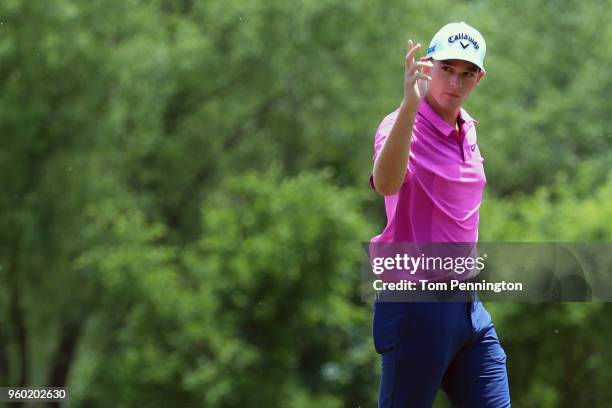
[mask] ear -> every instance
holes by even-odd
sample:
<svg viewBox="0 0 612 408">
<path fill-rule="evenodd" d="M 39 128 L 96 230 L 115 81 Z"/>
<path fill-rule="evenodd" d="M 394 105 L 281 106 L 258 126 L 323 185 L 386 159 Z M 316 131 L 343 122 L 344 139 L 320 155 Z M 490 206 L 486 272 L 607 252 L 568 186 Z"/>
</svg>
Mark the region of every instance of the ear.
<svg viewBox="0 0 612 408">
<path fill-rule="evenodd" d="M 477 77 L 476 84 L 477 86 L 478 84 L 485 75 L 486 74 L 485 71 L 481 70 L 480 70 Z"/>
</svg>

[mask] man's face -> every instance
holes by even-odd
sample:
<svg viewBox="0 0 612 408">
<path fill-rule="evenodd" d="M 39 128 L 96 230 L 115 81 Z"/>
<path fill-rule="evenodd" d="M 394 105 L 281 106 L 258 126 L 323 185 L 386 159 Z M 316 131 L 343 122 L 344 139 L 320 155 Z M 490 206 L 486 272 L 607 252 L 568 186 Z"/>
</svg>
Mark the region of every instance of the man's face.
<svg viewBox="0 0 612 408">
<path fill-rule="evenodd" d="M 477 66 L 469 62 L 461 60 L 433 60 L 433 66 L 428 74 L 433 78 L 429 81 L 427 94 L 428 98 L 442 109 L 450 111 L 454 111 L 460 108 L 471 92 L 484 75 L 484 71 L 479 70 Z"/>
</svg>

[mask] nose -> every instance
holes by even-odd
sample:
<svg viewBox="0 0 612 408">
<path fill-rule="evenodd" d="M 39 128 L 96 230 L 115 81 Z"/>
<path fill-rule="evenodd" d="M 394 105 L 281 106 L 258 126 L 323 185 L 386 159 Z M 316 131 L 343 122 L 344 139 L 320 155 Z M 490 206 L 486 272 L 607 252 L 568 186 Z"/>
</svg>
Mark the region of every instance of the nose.
<svg viewBox="0 0 612 408">
<path fill-rule="evenodd" d="M 458 74 L 452 74 L 450 80 L 450 84 L 452 88 L 461 88 L 462 84 L 461 76 Z"/>
</svg>

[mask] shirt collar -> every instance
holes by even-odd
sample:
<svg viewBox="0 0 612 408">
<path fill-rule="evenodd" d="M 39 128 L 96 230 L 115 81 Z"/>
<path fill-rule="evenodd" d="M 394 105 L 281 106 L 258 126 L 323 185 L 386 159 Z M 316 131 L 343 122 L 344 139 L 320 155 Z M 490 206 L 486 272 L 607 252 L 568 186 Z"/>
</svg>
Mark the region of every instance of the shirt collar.
<svg viewBox="0 0 612 408">
<path fill-rule="evenodd" d="M 465 122 L 469 122 L 477 124 L 478 122 L 477 120 L 473 118 L 462 108 L 460 108 L 460 113 L 459 115 L 461 119 Z"/>
<path fill-rule="evenodd" d="M 434 111 L 424 97 L 419 106 L 418 112 L 440 132 L 446 136 L 450 137 L 455 129 L 441 118 L 438 113 Z M 473 123 L 479 123 L 474 119 L 462 108 L 460 108 L 459 119 L 460 117 L 460 122 Z"/>
</svg>

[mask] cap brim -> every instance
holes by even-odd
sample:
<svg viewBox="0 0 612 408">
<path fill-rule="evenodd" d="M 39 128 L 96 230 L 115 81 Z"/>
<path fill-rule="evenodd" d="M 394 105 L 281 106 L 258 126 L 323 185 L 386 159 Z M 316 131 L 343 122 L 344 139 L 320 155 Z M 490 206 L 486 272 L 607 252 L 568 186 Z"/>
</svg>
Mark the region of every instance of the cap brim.
<svg viewBox="0 0 612 408">
<path fill-rule="evenodd" d="M 433 53 L 430 57 L 436 60 L 453 60 L 453 59 L 466 61 L 471 63 L 475 65 L 484 72 L 485 70 L 481 64 L 479 60 L 476 56 L 473 57 L 469 55 L 462 54 L 458 54 L 452 50 L 444 51 Z"/>
</svg>

